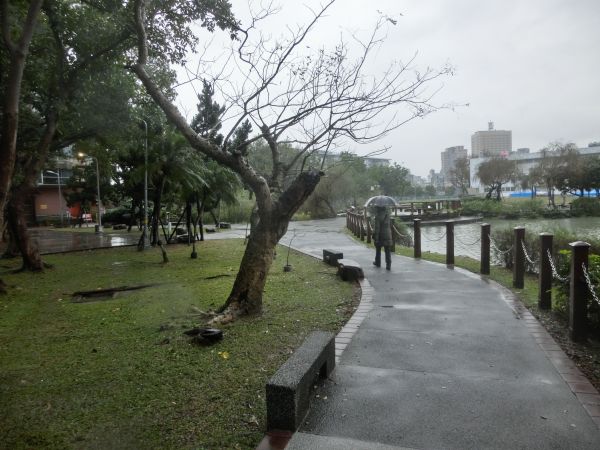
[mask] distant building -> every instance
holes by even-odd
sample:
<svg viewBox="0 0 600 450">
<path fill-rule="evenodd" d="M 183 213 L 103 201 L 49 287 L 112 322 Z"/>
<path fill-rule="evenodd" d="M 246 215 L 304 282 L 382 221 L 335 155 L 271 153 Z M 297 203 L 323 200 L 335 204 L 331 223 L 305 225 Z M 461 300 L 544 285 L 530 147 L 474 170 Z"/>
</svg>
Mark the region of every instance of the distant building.
<svg viewBox="0 0 600 450">
<path fill-rule="evenodd" d="M 428 176 L 428 184 L 429 184 L 440 190 L 444 188 L 445 184 L 445 180 L 442 174 L 441 173 L 437 173 L 432 169 L 431 169 Z"/>
<path fill-rule="evenodd" d="M 428 184 L 428 180 L 426 178 L 416 175 L 409 173 L 408 176 L 408 182 L 409 180 L 411 186 L 425 186 Z"/>
<path fill-rule="evenodd" d="M 444 180 L 445 185 L 447 186 L 451 185 L 452 171 L 455 167 L 457 160 L 461 158 L 466 158 L 468 155 L 468 151 L 462 146 L 455 146 L 444 149 L 446 150 L 441 153 L 441 171 L 440 173 Z"/>
<path fill-rule="evenodd" d="M 363 157 L 363 162 L 364 160 L 366 168 L 377 166 L 383 166 L 385 167 L 390 166 L 391 159 L 372 157 Z"/>
<path fill-rule="evenodd" d="M 495 156 L 508 156 L 512 151 L 512 131 L 504 130 L 494 130 L 494 122 L 488 122 L 488 131 L 476 131 L 471 137 L 471 153 L 472 158 Z"/>
<path fill-rule="evenodd" d="M 514 152 L 508 155 L 506 159 L 516 161 L 519 172 L 524 175 L 529 174 L 530 170 L 538 165 L 540 160 L 543 156 L 542 152 L 529 153 L 529 149 L 518 149 L 521 150 L 527 150 L 527 152 L 523 151 Z M 490 159 L 489 157 L 484 157 L 480 158 L 472 158 L 470 161 L 470 168 L 471 188 L 480 193 L 484 192 L 484 188 L 476 175 L 480 164 Z M 586 147 L 578 149 L 579 154 L 583 156 L 600 156 L 600 147 Z M 511 183 L 507 183 L 503 188 L 504 191 L 520 191 L 519 182 L 515 186 Z"/>
<path fill-rule="evenodd" d="M 32 197 L 26 212 L 26 216 L 29 223 L 37 223 L 49 220 L 57 220 L 62 217 L 66 222 L 75 212 L 71 208 L 67 207 L 65 196 L 66 185 L 71 177 L 73 168 L 78 162 L 71 158 L 63 157 L 55 160 L 50 161 L 40 174 Z"/>
</svg>

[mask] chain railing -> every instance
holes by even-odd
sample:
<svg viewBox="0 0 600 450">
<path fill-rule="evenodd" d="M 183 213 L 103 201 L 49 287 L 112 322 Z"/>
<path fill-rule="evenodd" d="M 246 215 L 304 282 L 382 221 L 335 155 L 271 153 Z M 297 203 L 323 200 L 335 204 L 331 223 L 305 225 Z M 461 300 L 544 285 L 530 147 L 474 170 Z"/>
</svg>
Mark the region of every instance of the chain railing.
<svg viewBox="0 0 600 450">
<path fill-rule="evenodd" d="M 507 254 L 513 250 L 513 245 L 512 245 L 506 250 L 501 250 L 497 245 L 490 233 L 488 236 L 490 243 L 490 244 L 495 251 L 503 255 L 506 254 Z"/>
<path fill-rule="evenodd" d="M 462 245 L 462 246 L 467 247 L 467 248 L 477 244 L 481 241 L 481 238 L 479 236 L 474 242 L 470 243 L 466 243 L 461 240 L 456 234 L 455 237 L 455 241 Z"/>
<path fill-rule="evenodd" d="M 582 263 L 582 268 L 584 276 L 587 286 L 594 301 L 600 306 L 600 301 L 595 291 L 596 287 L 592 284 L 589 274 L 586 267 L 585 263 Z"/>
<path fill-rule="evenodd" d="M 407 234 L 406 235 L 399 232 L 397 228 L 393 225 L 392 226 L 392 227 L 395 233 L 399 236 L 405 238 L 413 239 L 413 237 L 410 233 L 410 232 Z"/>
<path fill-rule="evenodd" d="M 392 231 L 395 236 L 394 241 L 398 244 L 405 247 L 413 247 L 414 245 L 414 240 L 413 236 L 409 233 L 405 234 L 401 233 L 400 232 L 394 224 L 392 224 Z"/>
<path fill-rule="evenodd" d="M 536 267 L 539 265 L 539 261 L 534 261 L 530 256 L 527 251 L 524 241 L 521 241 L 521 244 L 525 258 L 529 264 L 535 268 Z"/>
<path fill-rule="evenodd" d="M 553 259 L 550 251 L 548 248 L 547 252 L 548 260 L 549 261 L 553 277 L 557 280 L 563 283 L 566 283 L 570 281 L 570 277 L 564 277 L 560 276 L 557 270 Z"/>
<path fill-rule="evenodd" d="M 539 263 L 540 263 L 539 259 L 537 260 L 533 260 L 533 259 L 529 254 L 523 240 L 521 240 L 521 245 L 523 252 L 523 254 L 526 260 L 529 265 L 529 272 L 535 274 L 539 274 Z"/>
<path fill-rule="evenodd" d="M 430 238 L 423 233 L 422 232 L 422 237 L 424 237 L 427 241 L 432 242 L 437 242 L 441 240 L 446 237 L 446 230 L 440 237 L 433 239 Z"/>
<path fill-rule="evenodd" d="M 490 275 L 490 249 L 496 258 L 503 259 L 507 267 L 512 266 L 514 288 L 521 289 L 525 288 L 524 277 L 527 270 L 537 274 L 539 287 L 538 305 L 540 309 L 552 309 L 553 283 L 561 283 L 560 292 L 565 296 L 565 288 L 569 289 L 569 307 L 572 312 L 569 319 L 569 335 L 573 341 L 584 341 L 586 337 L 587 321 L 587 303 L 591 302 L 600 307 L 600 282 L 595 277 L 595 271 L 590 275 L 588 263 L 590 244 L 579 241 L 570 243 L 572 260 L 571 273 L 562 277 L 557 268 L 560 259 L 558 255 L 556 261 L 552 255 L 552 233 L 540 233 L 539 252 L 537 246 L 526 245 L 524 227 L 515 227 L 512 245 L 505 249 L 501 248 L 500 241 L 493 238 L 488 224 L 482 224 L 480 236 L 472 241 L 455 235 L 453 221 L 446 221 L 446 231 L 434 236 L 422 234 L 421 219 L 414 219 L 414 233 L 407 232 L 401 233 L 396 225 L 392 225 L 392 233 L 399 241 L 412 239 L 415 258 L 421 258 L 421 244 L 423 240 L 434 243 L 446 239 L 446 264 L 454 265 L 454 246 L 458 245 L 469 251 L 480 242 L 481 275 Z M 365 227 L 368 239 L 370 233 L 370 229 L 363 214 L 348 212 L 347 227 L 364 241 Z"/>
</svg>

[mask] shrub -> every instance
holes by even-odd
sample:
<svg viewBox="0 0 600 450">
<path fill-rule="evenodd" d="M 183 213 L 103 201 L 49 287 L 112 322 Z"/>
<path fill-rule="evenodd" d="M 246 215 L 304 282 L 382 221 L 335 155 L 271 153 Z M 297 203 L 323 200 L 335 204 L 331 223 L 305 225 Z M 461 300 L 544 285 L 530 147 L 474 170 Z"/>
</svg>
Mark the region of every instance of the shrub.
<svg viewBox="0 0 600 450">
<path fill-rule="evenodd" d="M 491 253 L 493 262 L 509 269 L 513 266 L 514 251 L 513 246 L 514 236 L 514 232 L 512 228 L 506 228 L 492 231 L 492 237 L 496 248 L 492 245 Z M 561 249 L 570 253 L 569 243 L 581 240 L 582 236 L 577 236 L 572 234 L 563 228 L 558 227 L 549 230 L 553 235 L 553 255 L 558 255 Z M 526 231 L 525 236 L 525 248 L 531 260 L 537 263 L 540 257 L 539 240 L 539 234 Z M 594 254 L 600 254 L 600 240 L 587 237 L 583 238 L 591 245 L 590 252 Z M 526 271 L 534 273 L 538 268 L 526 261 Z"/>
<path fill-rule="evenodd" d="M 220 211 L 220 221 L 232 223 L 248 223 L 250 220 L 251 213 L 255 203 L 254 199 L 250 199 L 246 196 L 238 195 L 236 204 L 222 204 Z M 212 222 L 212 217 L 208 216 L 208 223 Z"/>
<path fill-rule="evenodd" d="M 131 216 L 131 210 L 128 208 L 121 207 L 119 208 L 111 209 L 106 211 L 102 216 L 103 223 L 108 224 L 119 224 L 123 223 L 128 224 L 130 220 Z"/>
<path fill-rule="evenodd" d="M 553 283 L 553 309 L 566 318 L 569 316 L 569 295 L 570 287 L 569 283 L 562 283 L 555 280 Z M 590 254 L 588 264 L 588 272 L 591 284 L 594 286 L 594 291 L 597 298 L 600 298 L 600 255 L 596 254 Z M 597 335 L 600 335 L 600 305 L 591 296 L 588 305 L 588 310 L 589 330 Z M 560 276 L 564 277 L 568 277 L 570 273 L 571 256 L 571 252 L 567 250 L 561 250 L 557 256 L 557 270 Z"/>
<path fill-rule="evenodd" d="M 600 198 L 578 198 L 572 201 L 571 206 L 572 211 L 575 215 L 590 216 L 600 216 Z"/>
<path fill-rule="evenodd" d="M 482 215 L 486 217 L 501 217 L 509 219 L 523 217 L 529 217 L 534 218 L 544 214 L 545 210 L 542 199 L 537 198 L 533 199 L 515 200 L 510 200 L 499 202 L 492 200 L 478 198 L 476 199 L 467 199 L 462 202 L 462 213 L 465 215 Z"/>
</svg>

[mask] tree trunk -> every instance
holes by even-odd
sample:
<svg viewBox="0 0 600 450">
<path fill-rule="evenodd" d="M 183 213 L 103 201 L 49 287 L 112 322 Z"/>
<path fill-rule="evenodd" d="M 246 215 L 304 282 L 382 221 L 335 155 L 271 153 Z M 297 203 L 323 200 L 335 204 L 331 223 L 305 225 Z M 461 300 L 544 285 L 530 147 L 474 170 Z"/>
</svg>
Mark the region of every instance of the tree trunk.
<svg viewBox="0 0 600 450">
<path fill-rule="evenodd" d="M 152 221 L 151 246 L 157 246 L 159 239 L 159 232 L 160 214 L 162 198 L 162 194 L 164 189 L 165 181 L 165 177 L 162 177 L 155 192 L 154 199 L 154 203 Z"/>
<path fill-rule="evenodd" d="M 134 198 L 134 200 L 132 200 L 132 206 L 131 206 L 129 222 L 128 226 L 127 231 L 130 232 L 137 219 L 136 212 L 137 203 Z"/>
<path fill-rule="evenodd" d="M 220 204 L 221 200 L 220 196 L 218 196 L 213 208 L 211 208 L 210 213 L 213 219 L 215 224 L 215 228 L 219 229 L 220 221 L 220 212 L 218 217 L 216 216 L 214 212 L 216 208 L 219 208 L 219 211 L 220 211 Z"/>
<path fill-rule="evenodd" d="M 169 262 L 169 259 L 165 248 L 160 240 L 158 240 L 158 245 L 161 251 L 162 256 L 163 260 L 163 264 L 165 264 Z"/>
<path fill-rule="evenodd" d="M 262 220 L 251 234 L 235 281 L 227 302 L 220 308 L 219 313 L 228 310 L 233 316 L 246 315 L 255 315 L 262 313 L 262 296 L 268 273 L 273 261 L 274 249 L 279 239 L 272 227 L 264 226 Z"/>
<path fill-rule="evenodd" d="M 8 65 L 5 69 L 7 75 L 2 93 L 2 116 L 0 132 L 0 230 L 4 230 L 4 217 L 3 213 L 8 203 L 16 157 L 16 151 L 19 115 L 19 104 L 22 81 L 27 55 L 43 0 L 34 0 L 30 2 L 26 18 L 21 28 L 22 34 L 18 38 L 16 43 L 11 40 L 11 33 L 9 27 L 12 17 L 4 17 L 4 14 L 8 15 L 8 5 L 3 2 L 2 9 L 2 32 L 4 39 L 3 43 L 8 53 Z"/>
<path fill-rule="evenodd" d="M 21 181 L 18 185 L 13 184 L 9 201 L 6 210 L 12 235 L 17 237 L 17 243 L 23 259 L 23 270 L 38 271 L 43 270 L 43 263 L 36 243 L 31 240 L 27 226 L 25 210 L 26 199 L 30 196 L 35 186 L 38 177 L 46 161 L 48 152 L 57 128 L 57 119 L 58 115 L 55 109 L 51 108 L 46 115 L 46 125 L 42 136 L 35 151 L 22 168 Z"/>
<path fill-rule="evenodd" d="M 6 226 L 5 230 L 7 246 L 1 258 L 10 259 L 15 258 L 19 256 L 20 252 L 19 248 L 17 244 L 18 240 L 17 237 L 12 234 L 10 226 Z"/>
<path fill-rule="evenodd" d="M 286 232 L 290 221 L 293 215 L 315 189 L 322 175 L 320 171 L 311 171 L 300 174 L 288 189 L 282 194 L 269 211 L 259 211 L 260 219 L 250 234 L 247 246 L 235 281 L 231 292 L 225 304 L 217 312 L 231 314 L 232 318 L 242 315 L 249 315 L 260 314 L 262 310 L 262 296 L 268 273 L 273 261 L 275 247 L 277 243 Z M 260 198 L 259 204 L 265 204 L 264 199 Z"/>
<path fill-rule="evenodd" d="M 7 206 L 7 210 L 8 224 L 10 228 L 11 235 L 16 237 L 17 243 L 23 262 L 22 270 L 39 271 L 43 271 L 43 263 L 36 243 L 31 238 L 28 232 L 25 213 L 25 198 L 27 190 L 23 189 L 19 189 L 13 192 Z"/>
<path fill-rule="evenodd" d="M 203 217 L 204 211 L 204 204 L 205 200 L 204 197 L 201 204 L 198 196 L 197 195 L 196 204 L 198 216 L 198 221 L 200 233 L 200 241 L 204 241 Z"/>
<path fill-rule="evenodd" d="M 191 220 L 192 212 L 192 206 L 191 202 L 188 198 L 186 201 L 185 213 L 186 215 L 186 227 L 188 239 L 188 245 L 190 245 L 192 241 L 192 235 L 193 233 L 191 224 L 192 218 Z"/>
<path fill-rule="evenodd" d="M 212 216 L 214 224 L 215 224 L 215 228 L 217 228 L 219 227 L 219 223 L 218 219 L 215 214 L 213 209 L 212 208 L 209 212 L 210 215 Z"/>
</svg>

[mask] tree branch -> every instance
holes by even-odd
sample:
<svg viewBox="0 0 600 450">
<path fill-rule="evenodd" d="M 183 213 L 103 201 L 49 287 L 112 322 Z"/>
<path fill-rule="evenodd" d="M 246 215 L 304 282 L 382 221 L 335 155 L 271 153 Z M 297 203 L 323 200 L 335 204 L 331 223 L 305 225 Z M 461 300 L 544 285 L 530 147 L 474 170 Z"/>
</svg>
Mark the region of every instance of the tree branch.
<svg viewBox="0 0 600 450">
<path fill-rule="evenodd" d="M 247 183 L 255 192 L 262 211 L 270 212 L 272 208 L 272 202 L 267 181 L 257 174 L 242 155 L 234 155 L 223 152 L 214 144 L 198 135 L 191 127 L 173 104 L 159 89 L 145 69 L 148 56 L 143 7 L 145 0 L 136 0 L 135 18 L 138 43 L 138 62 L 131 66 L 131 70 L 137 75 L 149 94 L 170 120 L 182 134 L 192 147 L 220 163 L 230 168 L 240 175 L 243 181 Z"/>
</svg>

